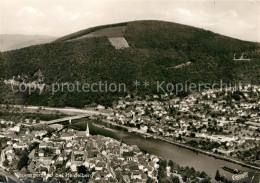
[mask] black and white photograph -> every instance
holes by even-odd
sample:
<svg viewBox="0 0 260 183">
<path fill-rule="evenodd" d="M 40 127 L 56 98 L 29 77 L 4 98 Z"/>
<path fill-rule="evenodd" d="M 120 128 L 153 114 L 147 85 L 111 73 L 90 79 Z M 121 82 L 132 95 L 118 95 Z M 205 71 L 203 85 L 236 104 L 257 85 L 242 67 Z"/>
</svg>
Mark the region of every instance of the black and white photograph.
<svg viewBox="0 0 260 183">
<path fill-rule="evenodd" d="M 0 183 L 137 183 L 260 183 L 260 0 L 0 0 Z"/>
</svg>

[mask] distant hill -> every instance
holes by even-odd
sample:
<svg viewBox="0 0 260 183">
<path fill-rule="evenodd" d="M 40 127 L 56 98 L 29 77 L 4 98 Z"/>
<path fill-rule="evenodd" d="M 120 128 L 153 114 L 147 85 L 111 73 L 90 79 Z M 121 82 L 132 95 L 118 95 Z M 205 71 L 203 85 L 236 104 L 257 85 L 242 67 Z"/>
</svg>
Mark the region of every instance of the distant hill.
<svg viewBox="0 0 260 183">
<path fill-rule="evenodd" d="M 42 44 L 51 42 L 58 38 L 50 36 L 33 35 L 29 35 L 9 34 L 1 34 L 0 37 L 0 51 L 6 51 L 18 49 L 34 45 Z"/>
<path fill-rule="evenodd" d="M 129 93 L 136 92 L 133 83 L 134 80 L 142 81 L 146 80 L 151 82 L 149 88 L 137 91 L 138 95 L 152 94 L 156 92 L 155 81 L 162 81 L 174 83 L 185 82 L 190 83 L 207 82 L 212 83 L 221 81 L 233 83 L 239 81 L 260 84 L 260 47 L 259 43 L 247 42 L 217 34 L 203 29 L 193 27 L 169 22 L 157 21 L 136 21 L 116 24 L 100 26 L 83 30 L 60 38 L 48 44 L 38 45 L 12 51 L 1 53 L 0 58 L 0 78 L 5 79 L 9 79 L 19 75 L 27 81 L 33 81 L 35 78 L 35 73 L 40 70 L 44 78 L 44 82 L 49 85 L 56 82 L 84 82 L 91 83 L 101 81 L 123 83 L 127 84 Z M 128 93 L 96 93 L 62 92 L 51 95 L 50 89 L 46 89 L 42 95 L 31 95 L 25 94 L 15 95 L 11 94 L 9 89 L 3 85 L 0 88 L 0 103 L 15 103 L 56 106 L 65 106 L 82 107 L 87 104 L 96 103 L 103 104 L 108 106 L 120 96 L 126 95 Z M 244 52 L 244 56 L 252 60 L 248 62 L 235 62 L 233 59 L 233 54 L 240 55 Z"/>
</svg>

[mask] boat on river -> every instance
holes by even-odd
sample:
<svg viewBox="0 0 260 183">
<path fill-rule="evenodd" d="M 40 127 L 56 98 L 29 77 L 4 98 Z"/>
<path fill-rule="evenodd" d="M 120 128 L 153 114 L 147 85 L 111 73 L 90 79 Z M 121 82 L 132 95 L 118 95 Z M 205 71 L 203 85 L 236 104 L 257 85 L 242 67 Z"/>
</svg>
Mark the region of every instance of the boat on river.
<svg viewBox="0 0 260 183">
<path fill-rule="evenodd" d="M 224 166 L 220 167 L 224 170 L 234 174 L 238 174 L 240 171 L 238 169 L 234 169 Z"/>
</svg>

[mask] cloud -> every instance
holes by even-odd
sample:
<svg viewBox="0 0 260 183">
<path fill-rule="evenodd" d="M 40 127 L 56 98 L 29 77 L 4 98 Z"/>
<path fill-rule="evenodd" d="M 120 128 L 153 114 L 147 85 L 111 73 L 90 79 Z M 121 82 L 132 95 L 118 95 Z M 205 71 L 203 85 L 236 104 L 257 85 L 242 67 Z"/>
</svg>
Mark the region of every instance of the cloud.
<svg viewBox="0 0 260 183">
<path fill-rule="evenodd" d="M 138 20 L 154 19 L 180 23 L 202 28 L 221 34 L 246 40 L 256 41 L 260 41 L 260 16 L 258 0 L 246 0 L 242 1 L 232 0 L 216 0 L 215 5 L 213 0 L 150 0 L 39 0 L 35 1 L 29 0 L 0 0 L 1 13 L 1 33 L 10 34 L 46 34 L 60 36 L 68 34 L 76 31 L 94 26 L 119 22 Z"/>
<path fill-rule="evenodd" d="M 59 19 L 57 20 L 64 21 L 71 21 L 79 19 L 81 17 L 80 13 L 75 13 L 68 10 L 67 10 L 61 6 L 57 6 L 53 8 L 53 12 L 52 13 Z"/>
<path fill-rule="evenodd" d="M 177 9 L 179 13 L 183 16 L 190 17 L 192 15 L 190 10 L 181 8 L 179 8 Z"/>
<path fill-rule="evenodd" d="M 44 13 L 30 6 L 25 6 L 21 8 L 16 14 L 18 17 L 23 17 L 32 16 L 36 17 L 35 16 L 39 17 L 43 17 L 45 16 Z"/>
</svg>

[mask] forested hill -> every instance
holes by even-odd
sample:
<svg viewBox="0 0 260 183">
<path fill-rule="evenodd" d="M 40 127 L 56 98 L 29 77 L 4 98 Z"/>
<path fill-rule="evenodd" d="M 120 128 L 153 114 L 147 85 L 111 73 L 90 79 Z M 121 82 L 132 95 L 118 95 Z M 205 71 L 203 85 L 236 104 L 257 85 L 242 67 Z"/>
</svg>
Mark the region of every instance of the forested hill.
<svg viewBox="0 0 260 183">
<path fill-rule="evenodd" d="M 96 27 L 80 31 L 61 38 L 49 44 L 33 46 L 13 51 L 1 53 L 0 58 L 0 78 L 5 79 L 21 76 L 23 80 L 32 81 L 35 79 L 35 73 L 40 70 L 44 78 L 44 83 L 49 84 L 56 82 L 86 82 L 91 83 L 99 81 L 104 81 L 122 83 L 126 83 L 130 92 L 135 91 L 131 84 L 136 80 L 142 81 L 147 80 L 150 82 L 150 88 L 140 92 L 139 94 L 150 94 L 156 91 L 153 85 L 157 81 L 163 81 L 176 83 L 181 82 L 218 82 L 222 80 L 226 82 L 234 82 L 238 81 L 249 82 L 256 84 L 260 84 L 260 48 L 259 43 L 253 43 L 231 38 L 198 28 L 174 23 L 158 21 L 136 21 L 130 22 Z M 59 93 L 53 96 L 46 89 L 41 96 L 24 94 L 16 95 L 10 94 L 9 90 L 6 85 L 1 85 L 0 103 L 18 103 L 57 106 L 70 106 L 81 107 L 87 104 L 94 103 L 100 103 L 106 105 L 111 105 L 112 101 L 117 99 L 118 96 L 127 95 L 123 93 Z M 114 37 L 124 38 L 130 46 L 123 49 L 115 49 L 110 40 Z M 250 61 L 233 61 L 234 53 L 238 59 L 243 52 L 245 58 L 250 58 Z"/>
</svg>

